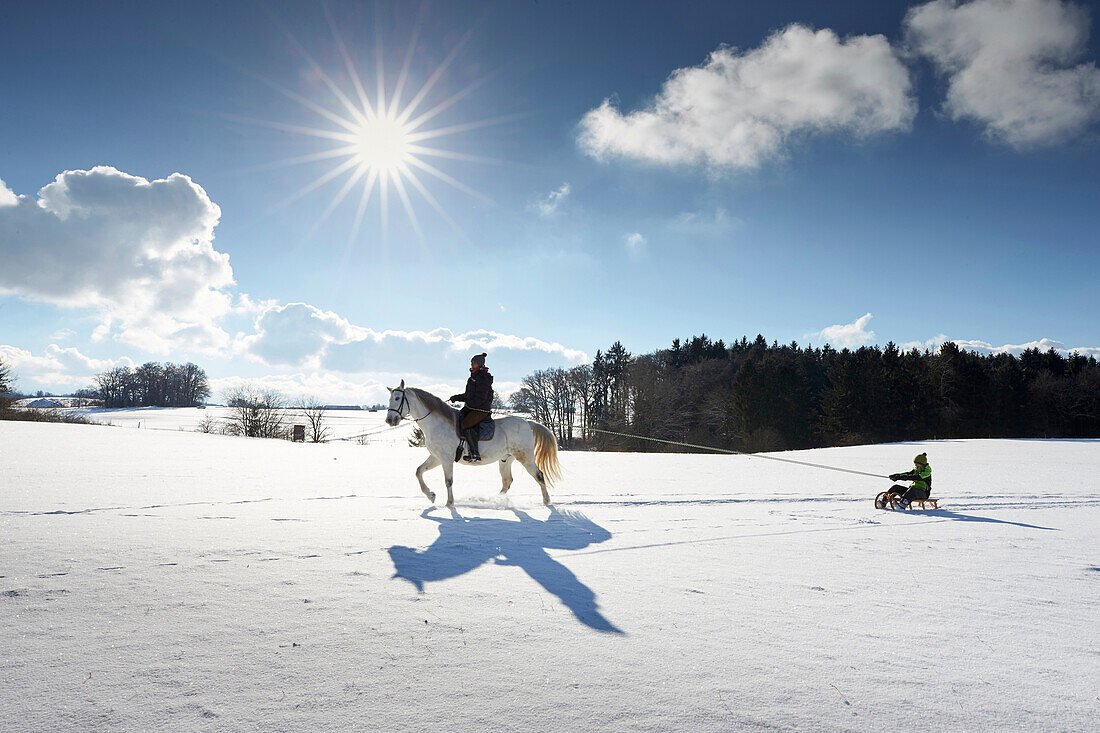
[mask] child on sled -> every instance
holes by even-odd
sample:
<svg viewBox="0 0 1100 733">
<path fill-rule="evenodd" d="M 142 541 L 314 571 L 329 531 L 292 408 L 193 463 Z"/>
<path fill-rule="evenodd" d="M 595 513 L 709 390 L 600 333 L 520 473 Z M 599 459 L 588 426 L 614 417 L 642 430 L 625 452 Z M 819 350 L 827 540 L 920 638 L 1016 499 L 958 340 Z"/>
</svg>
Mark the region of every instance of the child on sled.
<svg viewBox="0 0 1100 733">
<path fill-rule="evenodd" d="M 894 481 L 911 481 L 909 488 L 896 484 L 890 488 L 889 493 L 898 493 L 902 498 L 896 508 L 907 509 L 913 500 L 920 500 L 929 499 L 932 481 L 932 472 L 925 452 L 914 457 L 914 468 L 909 472 L 892 474 L 888 477 Z"/>
</svg>

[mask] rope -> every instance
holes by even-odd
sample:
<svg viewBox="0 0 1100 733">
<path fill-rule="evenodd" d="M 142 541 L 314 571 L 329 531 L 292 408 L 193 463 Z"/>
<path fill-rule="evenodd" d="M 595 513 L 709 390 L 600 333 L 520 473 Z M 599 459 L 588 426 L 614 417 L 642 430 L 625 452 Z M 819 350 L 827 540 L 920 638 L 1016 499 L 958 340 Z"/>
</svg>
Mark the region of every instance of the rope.
<svg viewBox="0 0 1100 733">
<path fill-rule="evenodd" d="M 699 449 L 729 454 L 776 461 L 866 476 L 890 479 L 888 476 L 804 461 L 796 460 L 761 454 L 748 453 L 734 450 L 656 438 L 589 427 L 572 426 L 579 430 L 585 430 L 619 436 Z"/>
<path fill-rule="evenodd" d="M 751 453 L 716 447 L 650 437 L 627 433 L 574 425 L 572 428 L 611 435 L 691 448 L 721 453 L 775 461 L 858 475 L 880 478 L 889 479 L 889 476 L 850 469 L 756 453 Z M 352 440 L 398 429 L 406 426 L 400 425 L 385 428 L 354 436 L 334 439 L 332 441 L 343 441 Z"/>
<path fill-rule="evenodd" d="M 409 426 L 400 424 L 399 425 L 366 432 L 366 433 L 338 438 L 332 438 L 324 442 L 329 442 L 348 441 L 392 431 L 402 428 L 406 428 Z"/>
</svg>

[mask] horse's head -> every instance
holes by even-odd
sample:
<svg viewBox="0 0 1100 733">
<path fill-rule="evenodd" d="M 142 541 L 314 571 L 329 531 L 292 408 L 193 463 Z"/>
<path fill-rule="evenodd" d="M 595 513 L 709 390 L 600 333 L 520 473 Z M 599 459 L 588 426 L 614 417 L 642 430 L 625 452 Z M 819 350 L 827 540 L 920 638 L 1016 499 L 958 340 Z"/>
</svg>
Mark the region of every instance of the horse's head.
<svg viewBox="0 0 1100 733">
<path fill-rule="evenodd" d="M 406 397 L 406 389 L 403 379 L 397 388 L 390 389 L 391 396 L 389 401 L 386 419 L 386 423 L 392 426 L 396 426 L 400 423 L 401 419 L 407 416 L 409 407 L 408 401 Z"/>
</svg>

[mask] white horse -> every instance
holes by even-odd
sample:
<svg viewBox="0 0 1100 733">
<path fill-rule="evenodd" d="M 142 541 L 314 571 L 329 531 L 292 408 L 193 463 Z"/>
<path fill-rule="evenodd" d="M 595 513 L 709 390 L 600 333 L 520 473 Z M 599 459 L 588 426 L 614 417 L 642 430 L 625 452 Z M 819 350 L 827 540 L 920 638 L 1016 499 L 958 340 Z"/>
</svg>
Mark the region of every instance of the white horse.
<svg viewBox="0 0 1100 733">
<path fill-rule="evenodd" d="M 479 446 L 482 460 L 468 465 L 483 466 L 498 463 L 502 481 L 501 495 L 508 491 L 513 480 L 511 470 L 513 462 L 518 460 L 539 484 L 545 505 L 552 503 L 547 488 L 560 478 L 561 471 L 557 455 L 556 439 L 550 430 L 539 423 L 514 416 L 505 416 L 494 420 L 495 432 L 490 440 L 479 440 Z M 406 387 L 403 379 L 398 387 L 390 390 L 391 395 L 386 419 L 387 425 L 396 426 L 405 418 L 414 420 L 424 433 L 426 446 L 431 456 L 416 469 L 416 476 L 423 493 L 434 503 L 436 497 L 421 478 L 424 472 L 442 465 L 447 492 L 447 506 L 453 506 L 453 466 L 459 439 L 456 428 L 459 412 L 438 397 L 418 388 Z"/>
</svg>

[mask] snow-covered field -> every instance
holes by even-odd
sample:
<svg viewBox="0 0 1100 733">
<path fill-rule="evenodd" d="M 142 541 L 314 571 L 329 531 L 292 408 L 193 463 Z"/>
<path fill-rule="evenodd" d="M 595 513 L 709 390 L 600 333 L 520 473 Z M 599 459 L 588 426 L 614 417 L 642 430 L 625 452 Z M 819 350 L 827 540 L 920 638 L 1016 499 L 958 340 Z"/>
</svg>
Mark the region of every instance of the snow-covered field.
<svg viewBox="0 0 1100 733">
<path fill-rule="evenodd" d="M 114 426 L 158 430 L 185 431 L 195 431 L 204 420 L 210 420 L 216 429 L 225 423 L 232 413 L 232 409 L 222 406 L 210 406 L 205 408 L 76 408 L 64 410 L 69 413 L 83 416 L 93 421 Z M 384 430 L 386 411 L 354 410 L 327 410 L 324 417 L 324 424 L 328 431 L 329 438 L 335 440 L 357 440 L 361 435 L 367 444 L 395 444 L 406 445 L 412 426 L 407 424 L 395 431 Z M 288 424 L 307 424 L 305 418 L 293 410 L 288 410 Z"/>
<path fill-rule="evenodd" d="M 498 498 L 499 476 L 493 468 L 457 468 L 454 509 L 429 508 L 412 475 L 425 452 L 393 444 L 296 444 L 173 431 L 0 421 L 0 730 L 562 730 L 728 730 L 750 728 L 824 730 L 1095 730 L 1100 710 L 1100 441 L 951 441 L 807 451 L 793 457 L 876 473 L 905 470 L 918 450 L 929 453 L 944 510 L 906 513 L 876 512 L 871 499 L 888 481 L 735 456 L 567 453 L 553 508 L 542 507 L 534 480 L 519 474 L 506 500 Z M 441 487 L 438 469 L 427 480 Z"/>
</svg>

